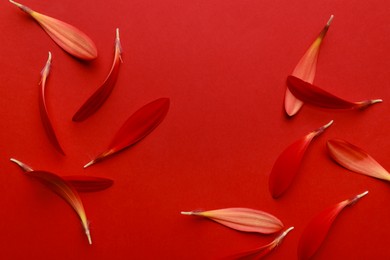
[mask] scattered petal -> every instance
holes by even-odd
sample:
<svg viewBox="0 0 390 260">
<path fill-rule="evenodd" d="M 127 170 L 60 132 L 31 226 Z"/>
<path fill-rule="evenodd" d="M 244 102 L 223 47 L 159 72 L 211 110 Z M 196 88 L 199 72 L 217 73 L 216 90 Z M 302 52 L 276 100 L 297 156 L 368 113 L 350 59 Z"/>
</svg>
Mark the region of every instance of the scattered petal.
<svg viewBox="0 0 390 260">
<path fill-rule="evenodd" d="M 250 260 L 253 259 L 261 259 L 268 255 L 271 252 L 277 247 L 279 246 L 289 232 L 294 229 L 294 227 L 290 227 L 278 236 L 270 243 L 264 246 L 262 246 L 258 248 L 243 252 L 236 254 L 226 258 L 227 259 L 245 260 L 246 259 Z"/>
<path fill-rule="evenodd" d="M 129 117 L 122 127 L 119 130 L 114 137 L 111 143 L 106 150 L 84 166 L 86 168 L 128 147 L 133 145 L 145 137 L 155 129 L 162 121 L 165 117 L 168 111 L 170 102 L 169 98 L 160 98 L 147 104 L 142 107 Z"/>
<path fill-rule="evenodd" d="M 62 178 L 65 180 L 79 192 L 91 192 L 103 190 L 108 188 L 113 185 L 113 180 L 106 178 L 90 176 L 76 175 L 72 175 L 74 176 L 63 176 Z M 13 158 L 9 159 L 15 163 L 25 172 L 30 172 L 34 171 L 31 167 L 24 163 L 20 161 Z"/>
<path fill-rule="evenodd" d="M 100 191 L 108 188 L 112 186 L 113 184 L 113 180 L 107 178 L 90 176 L 78 175 L 73 175 L 71 176 L 63 176 L 63 180 L 64 179 L 70 183 L 78 192 L 91 192 Z"/>
<path fill-rule="evenodd" d="M 65 155 L 65 154 L 56 136 L 55 132 L 48 114 L 46 103 L 45 95 L 46 81 L 50 71 L 51 65 L 51 60 L 52 56 L 50 52 L 49 51 L 49 56 L 45 66 L 42 71 L 41 74 L 42 75 L 40 84 L 41 86 L 39 97 L 39 105 L 41 120 L 44 127 L 46 133 L 51 143 L 56 149 L 57 151 L 63 155 Z"/>
<path fill-rule="evenodd" d="M 55 42 L 63 49 L 71 55 L 77 58 L 84 60 L 94 60 L 97 56 L 97 50 L 95 45 L 91 39 L 85 34 L 78 29 L 73 26 L 61 21 L 34 11 L 28 7 L 14 1 L 8 0 L 12 3 L 28 14 L 34 19 L 38 22 L 38 23 Z"/>
<path fill-rule="evenodd" d="M 332 14 L 327 23 L 318 36 L 300 60 L 293 71 L 292 75 L 301 79 L 306 82 L 313 83 L 315 77 L 316 69 L 317 62 L 319 54 L 321 44 L 327 32 L 332 21 L 334 16 Z M 303 102 L 295 97 L 290 91 L 287 87 L 285 97 L 285 109 L 286 113 L 290 116 L 294 115 L 299 111 L 303 104 Z"/>
<path fill-rule="evenodd" d="M 327 124 L 311 132 L 302 138 L 296 141 L 285 149 L 279 156 L 275 162 L 270 174 L 269 179 L 269 189 L 272 196 L 275 199 L 279 197 L 288 189 L 292 182 L 299 169 L 302 160 L 306 150 L 313 139 L 315 137 L 322 133 L 326 129 L 333 123 L 333 120 Z"/>
<path fill-rule="evenodd" d="M 75 210 L 79 217 L 81 221 L 86 235 L 88 239 L 89 244 L 92 244 L 92 242 L 88 224 L 88 222 L 82 202 L 76 190 L 65 180 L 61 177 L 55 174 L 49 172 L 43 171 L 31 171 L 24 173 L 28 176 L 35 178 L 45 185 L 51 190 L 62 198 Z"/>
<path fill-rule="evenodd" d="M 283 224 L 279 219 L 272 215 L 263 211 L 246 208 L 224 208 L 226 209 L 221 209 L 206 211 L 199 211 L 181 212 L 181 214 L 186 215 L 199 216 L 208 218 L 221 224 L 233 229 L 241 231 L 250 232 L 256 232 L 264 234 L 269 234 L 274 233 L 279 231 L 283 228 Z"/>
<path fill-rule="evenodd" d="M 327 145 L 328 151 L 331 157 L 338 163 L 342 166 L 352 171 L 366 175 L 376 178 L 385 180 L 390 182 L 390 173 L 385 169 L 373 158 L 370 155 L 360 148 L 344 140 L 338 139 L 327 140 Z"/>
<path fill-rule="evenodd" d="M 382 102 L 382 99 L 366 100 L 362 101 L 354 102 L 347 101 L 336 96 L 318 87 L 304 81 L 296 77 L 292 76 L 288 76 L 287 81 L 288 87 L 293 94 L 298 98 L 308 104 L 324 108 L 333 109 L 362 109 L 366 108 L 371 105 L 377 103 Z"/>
<path fill-rule="evenodd" d="M 313 218 L 309 223 L 303 232 L 299 242 L 298 249 L 298 257 L 300 260 L 305 259 L 309 259 L 313 256 L 320 246 L 324 240 L 332 224 L 341 211 L 347 206 L 355 204 L 360 198 L 366 195 L 369 192 L 367 191 L 363 193 L 349 199 L 343 201 L 323 211 Z"/>
<path fill-rule="evenodd" d="M 73 117 L 72 120 L 76 122 L 79 122 L 84 120 L 96 112 L 103 104 L 107 99 L 111 93 L 113 89 L 117 79 L 119 71 L 120 64 L 122 61 L 121 55 L 122 53 L 121 45 L 119 35 L 119 30 L 117 27 L 116 31 L 115 48 L 114 60 L 110 71 L 108 75 L 103 83 L 78 110 Z"/>
</svg>

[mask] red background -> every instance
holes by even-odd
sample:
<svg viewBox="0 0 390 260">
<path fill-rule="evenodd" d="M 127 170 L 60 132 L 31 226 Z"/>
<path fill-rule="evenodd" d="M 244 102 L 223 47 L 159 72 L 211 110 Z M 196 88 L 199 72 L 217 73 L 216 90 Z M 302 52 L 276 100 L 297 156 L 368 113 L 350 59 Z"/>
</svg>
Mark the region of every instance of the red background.
<svg viewBox="0 0 390 260">
<path fill-rule="evenodd" d="M 384 259 L 390 256 L 390 190 L 387 183 L 350 172 L 336 165 L 326 154 L 325 141 L 331 138 L 343 138 L 366 150 L 389 170 L 390 58 L 390 2 L 385 0 L 362 1 L 312 0 L 289 1 L 285 0 L 206 0 L 184 1 L 177 0 L 57 1 L 25 0 L 24 4 L 35 10 L 70 23 L 88 34 L 98 46 L 99 58 L 89 64 L 83 64 L 63 52 L 31 18 L 6 1 L 0 2 L 0 68 L 0 163 L 1 167 L 0 182 L 0 259 L 216 259 L 266 244 L 275 237 L 237 232 L 210 221 L 179 215 L 182 210 L 246 207 L 264 210 L 280 218 L 286 226 L 296 227 L 269 259 L 295 259 L 297 244 L 304 228 L 314 214 L 329 206 L 366 190 L 371 192 L 358 203 L 341 213 L 315 259 Z M 381 97 L 385 101 L 364 111 L 331 111 L 305 106 L 292 120 L 285 117 L 283 106 L 286 78 L 332 14 L 336 16 L 321 49 L 315 83 L 333 93 L 352 101 Z M 36 168 L 64 175 L 83 174 L 114 178 L 114 186 L 102 192 L 81 194 L 91 226 L 93 245 L 89 246 L 76 215 L 67 204 L 41 185 L 24 176 L 18 167 L 8 161 L 12 156 Z M 124 121 L 141 106 L 159 97 L 170 97 L 171 106 L 167 116 L 160 126 L 140 143 L 108 160 L 84 170 L 82 166 L 105 148 Z M 273 200 L 268 191 L 268 175 L 276 158 L 288 144 L 332 119 L 335 123 L 309 147 L 300 171 L 292 186 L 280 200 Z M 124 60 L 115 89 L 109 99 L 97 113 L 83 123 L 73 123 L 70 119 L 82 103 L 104 81 L 112 62 L 116 26 L 120 29 Z M 48 50 L 53 53 L 53 65 L 47 86 L 48 109 L 59 139 L 67 155 L 62 156 L 51 146 L 40 122 L 38 100 L 40 72 L 46 61 Z"/>
</svg>

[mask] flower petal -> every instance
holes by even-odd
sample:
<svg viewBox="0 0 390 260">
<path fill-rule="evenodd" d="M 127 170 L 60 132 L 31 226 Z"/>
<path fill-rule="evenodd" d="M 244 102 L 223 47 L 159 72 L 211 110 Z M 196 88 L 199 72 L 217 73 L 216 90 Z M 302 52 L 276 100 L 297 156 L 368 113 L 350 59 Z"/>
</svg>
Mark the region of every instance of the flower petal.
<svg viewBox="0 0 390 260">
<path fill-rule="evenodd" d="M 206 211 L 200 211 L 180 212 L 184 215 L 189 215 L 205 217 L 215 221 L 221 224 L 236 230 L 248 232 L 256 232 L 264 234 L 269 234 L 277 232 L 283 228 L 283 224 L 279 219 L 272 215 L 263 211 L 246 208 L 224 208 L 226 209 L 221 209 Z"/>
<path fill-rule="evenodd" d="M 324 108 L 333 109 L 362 109 L 366 108 L 371 105 L 377 103 L 382 102 L 382 99 L 369 100 L 354 102 L 347 101 L 336 96 L 318 87 L 304 81 L 296 77 L 292 76 L 288 76 L 287 81 L 288 87 L 293 94 L 298 98 L 308 104 Z"/>
<path fill-rule="evenodd" d="M 63 176 L 62 178 L 68 182 L 70 184 L 79 192 L 91 192 L 103 190 L 108 188 L 113 185 L 113 180 L 106 178 L 90 176 L 78 175 L 75 175 L 71 176 Z M 34 171 L 31 167 L 24 163 L 20 161 L 13 158 L 9 159 L 15 163 L 25 172 L 29 172 Z"/>
<path fill-rule="evenodd" d="M 376 178 L 385 180 L 390 182 L 390 173 L 385 169 L 373 158 L 370 155 L 360 148 L 344 140 L 338 139 L 327 140 L 327 145 L 328 151 L 332 159 L 333 159 L 342 166 L 352 171 L 366 175 Z"/>
<path fill-rule="evenodd" d="M 45 185 L 51 190 L 65 200 L 75 211 L 78 215 L 81 221 L 86 235 L 90 245 L 92 242 L 89 229 L 88 222 L 82 202 L 76 190 L 65 180 L 61 177 L 55 174 L 49 172 L 43 171 L 32 171 L 24 173 L 28 176 L 35 178 Z"/>
<path fill-rule="evenodd" d="M 302 260 L 305 259 L 309 259 L 313 256 L 320 246 L 326 237 L 331 226 L 336 218 L 343 209 L 347 206 L 355 204 L 360 198 L 366 195 L 369 192 L 367 191 L 363 193 L 341 202 L 323 211 L 313 218 L 309 223 L 303 232 L 299 242 L 298 249 L 298 259 Z"/>
<path fill-rule="evenodd" d="M 90 176 L 80 175 L 73 175 L 71 176 L 63 176 L 63 180 L 64 179 L 68 182 L 79 192 L 91 192 L 100 191 L 108 188 L 112 186 L 113 184 L 113 180 L 107 178 Z"/>
<path fill-rule="evenodd" d="M 333 14 L 331 16 L 327 23 L 318 36 L 297 64 L 292 74 L 292 75 L 310 83 L 313 83 L 316 71 L 316 67 L 320 49 L 321 44 L 326 34 L 333 19 Z M 295 97 L 290 91 L 287 87 L 285 97 L 285 110 L 288 115 L 291 116 L 295 115 L 303 105 L 303 102 Z"/>
<path fill-rule="evenodd" d="M 296 141 L 285 149 L 279 156 L 275 162 L 270 174 L 269 179 L 269 190 L 273 198 L 278 198 L 288 189 L 292 182 L 299 169 L 302 160 L 306 150 L 313 139 L 315 137 L 322 133 L 326 129 L 333 123 L 333 120 L 327 124 L 311 132 L 305 136 L 300 139 Z"/>
<path fill-rule="evenodd" d="M 119 35 L 119 30 L 117 27 L 116 31 L 115 48 L 114 60 L 110 71 L 108 75 L 103 83 L 88 99 L 79 109 L 75 114 L 72 119 L 74 122 L 79 122 L 84 120 L 96 112 L 103 104 L 107 99 L 111 93 L 115 85 L 118 76 L 120 64 L 122 61 L 121 55 L 122 53 L 121 45 Z"/>
<path fill-rule="evenodd" d="M 65 154 L 56 136 L 55 132 L 48 114 L 46 103 L 45 94 L 46 81 L 50 71 L 52 54 L 49 51 L 49 56 L 45 66 L 43 69 L 41 73 L 42 76 L 40 84 L 41 86 L 39 97 L 39 105 L 41 120 L 44 127 L 46 133 L 51 143 L 56 149 L 57 151 L 63 155 L 65 155 Z"/>
<path fill-rule="evenodd" d="M 149 103 L 142 107 L 133 114 L 127 120 L 114 137 L 110 145 L 106 150 L 84 166 L 86 168 L 128 147 L 133 145 L 145 137 L 155 129 L 162 121 L 165 117 L 168 111 L 170 102 L 169 98 L 160 98 L 156 100 Z"/>
<path fill-rule="evenodd" d="M 294 227 L 290 227 L 278 236 L 270 243 L 264 246 L 262 246 L 258 248 L 247 251 L 232 255 L 232 256 L 225 258 L 227 259 L 231 259 L 242 260 L 246 259 L 250 260 L 255 259 L 261 259 L 263 258 L 271 252 L 277 247 L 279 246 L 289 232 L 294 229 Z"/>
<path fill-rule="evenodd" d="M 91 39 L 88 36 L 78 29 L 71 25 L 51 17 L 42 14 L 34 11 L 28 7 L 11 0 L 8 0 L 12 3 L 28 14 L 37 21 L 50 37 L 63 49 L 70 54 L 77 58 L 84 60 L 94 60 L 97 56 L 97 50 L 95 45 Z"/>
</svg>

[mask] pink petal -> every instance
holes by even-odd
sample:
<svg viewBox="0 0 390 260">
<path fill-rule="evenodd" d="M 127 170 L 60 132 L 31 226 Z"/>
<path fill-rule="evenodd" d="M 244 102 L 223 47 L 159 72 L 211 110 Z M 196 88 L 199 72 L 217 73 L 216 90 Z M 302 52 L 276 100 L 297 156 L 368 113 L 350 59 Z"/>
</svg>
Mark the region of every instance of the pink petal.
<svg viewBox="0 0 390 260">
<path fill-rule="evenodd" d="M 338 163 L 342 166 L 352 171 L 373 177 L 385 180 L 390 182 L 390 175 L 388 171 L 381 166 L 378 162 L 362 149 L 344 140 L 338 139 L 327 140 L 327 145 L 328 151 L 331 157 Z"/>
<path fill-rule="evenodd" d="M 293 71 L 292 75 L 310 83 L 313 83 L 316 71 L 316 67 L 320 49 L 321 44 L 326 34 L 333 19 L 333 15 L 332 15 L 325 26 L 312 44 L 300 60 Z M 295 97 L 287 87 L 285 95 L 285 109 L 286 113 L 290 116 L 295 115 L 299 111 L 303 104 L 303 102 Z"/>
<path fill-rule="evenodd" d="M 247 232 L 256 232 L 265 234 L 269 234 L 277 232 L 283 228 L 283 224 L 279 219 L 272 215 L 263 211 L 246 208 L 224 208 L 226 209 L 221 209 L 206 211 L 202 211 L 180 212 L 184 215 L 189 215 L 205 217 L 215 221 L 221 224 L 236 230 Z"/>
</svg>

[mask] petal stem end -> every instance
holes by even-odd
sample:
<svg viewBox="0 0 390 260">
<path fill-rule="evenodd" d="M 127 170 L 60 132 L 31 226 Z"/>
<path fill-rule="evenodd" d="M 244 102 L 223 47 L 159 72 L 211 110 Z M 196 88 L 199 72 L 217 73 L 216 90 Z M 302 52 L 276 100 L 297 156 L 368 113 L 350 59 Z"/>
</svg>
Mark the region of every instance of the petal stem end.
<svg viewBox="0 0 390 260">
<path fill-rule="evenodd" d="M 334 15 L 331 15 L 327 23 L 328 28 L 331 24 L 334 18 Z"/>
</svg>

